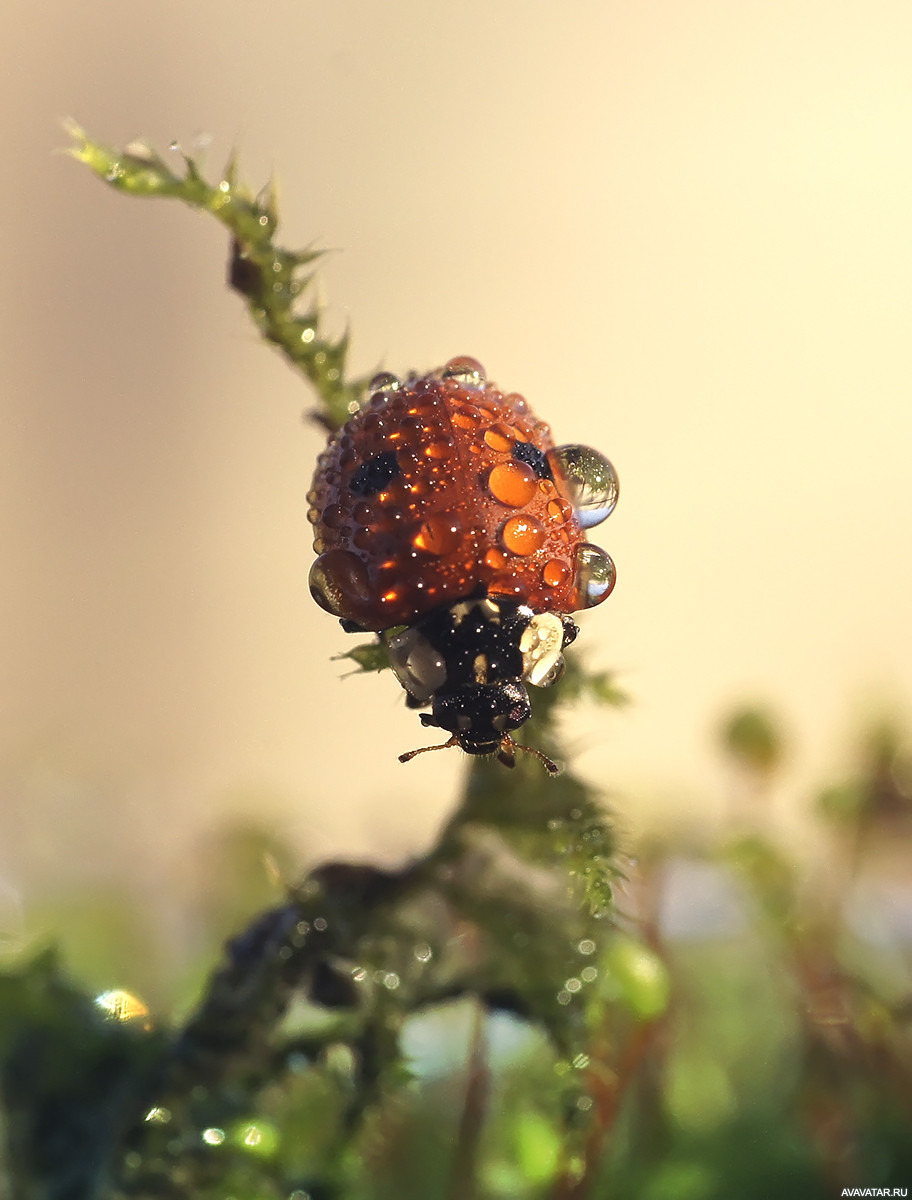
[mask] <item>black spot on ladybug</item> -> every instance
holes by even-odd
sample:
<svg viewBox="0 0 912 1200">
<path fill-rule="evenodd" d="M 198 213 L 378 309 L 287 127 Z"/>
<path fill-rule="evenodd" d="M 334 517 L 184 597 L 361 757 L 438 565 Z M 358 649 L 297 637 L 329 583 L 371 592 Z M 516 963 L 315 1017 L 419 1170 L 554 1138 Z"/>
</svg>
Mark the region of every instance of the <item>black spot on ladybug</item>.
<svg viewBox="0 0 912 1200">
<path fill-rule="evenodd" d="M 360 497 L 372 496 L 383 489 L 390 481 L 400 474 L 400 468 L 394 451 L 388 451 L 374 456 L 359 466 L 353 475 L 349 487 L 352 493 Z"/>
<path fill-rule="evenodd" d="M 552 471 L 546 455 L 540 448 L 529 442 L 515 442 L 511 453 L 513 458 L 528 465 L 540 479 L 553 479 Z"/>
</svg>

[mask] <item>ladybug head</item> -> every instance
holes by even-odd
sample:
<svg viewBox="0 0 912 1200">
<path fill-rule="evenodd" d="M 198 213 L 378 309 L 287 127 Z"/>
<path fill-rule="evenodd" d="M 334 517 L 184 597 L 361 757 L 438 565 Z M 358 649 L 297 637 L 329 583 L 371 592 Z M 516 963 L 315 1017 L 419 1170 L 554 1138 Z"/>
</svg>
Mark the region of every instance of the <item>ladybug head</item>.
<svg viewBox="0 0 912 1200">
<path fill-rule="evenodd" d="M 531 717 L 531 706 L 526 689 L 520 681 L 512 680 L 480 684 L 472 683 L 435 697 L 430 715 L 421 714 L 422 724 L 441 728 L 455 735 L 458 744 L 468 753 L 478 755 L 497 753 L 505 734 L 522 726 Z"/>
<path fill-rule="evenodd" d="M 561 650 L 577 631 L 569 619 L 550 614 L 535 614 L 523 606 L 482 598 L 435 610 L 413 626 L 386 638 L 391 662 L 414 707 L 431 704 L 431 713 L 421 715 L 422 724 L 443 729 L 453 736 L 440 746 L 422 748 L 400 756 L 404 762 L 427 750 L 457 746 L 473 756 L 493 755 L 506 766 L 514 766 L 516 749 L 536 755 L 552 775 L 559 768 L 540 752 L 518 744 L 510 735 L 532 717 L 526 682 L 545 687 L 560 675 Z"/>
<path fill-rule="evenodd" d="M 439 745 L 415 749 L 399 756 L 400 762 L 406 762 L 424 752 L 458 746 L 467 753 L 478 756 L 495 756 L 500 763 L 512 768 L 515 764 L 515 751 L 519 750 L 537 757 L 551 774 L 559 773 L 560 768 L 539 750 L 517 743 L 509 734 L 531 717 L 531 705 L 525 687 L 517 681 L 511 680 L 496 684 L 470 685 L 435 699 L 431 714 L 421 714 L 422 725 L 448 730 L 453 734 L 448 741 Z"/>
<path fill-rule="evenodd" d="M 478 755 L 492 755 L 502 764 L 511 768 L 515 766 L 515 752 L 520 751 L 538 758 L 550 775 L 558 775 L 561 770 L 560 766 L 536 748 L 524 745 L 515 741 L 510 735 L 505 733 L 495 742 L 486 746 L 467 744 L 464 739 L 455 734 L 445 742 L 431 746 L 421 747 L 399 755 L 399 761 L 404 763 L 423 753 L 460 746 L 466 752 Z"/>
</svg>

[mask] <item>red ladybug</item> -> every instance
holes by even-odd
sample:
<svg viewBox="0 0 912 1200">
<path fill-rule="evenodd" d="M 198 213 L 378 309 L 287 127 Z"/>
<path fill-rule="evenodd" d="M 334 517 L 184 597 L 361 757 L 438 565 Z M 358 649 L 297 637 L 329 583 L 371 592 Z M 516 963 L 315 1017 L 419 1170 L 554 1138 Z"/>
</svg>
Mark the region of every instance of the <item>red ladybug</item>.
<svg viewBox="0 0 912 1200">
<path fill-rule="evenodd" d="M 570 613 L 602 603 L 614 586 L 616 570 L 608 554 L 585 541 L 584 530 L 608 517 L 617 499 L 617 478 L 608 459 L 586 446 L 554 446 L 548 426 L 534 416 L 522 395 L 500 393 L 475 359 L 460 356 L 433 374 L 404 381 L 385 373 L 372 380 L 370 401 L 336 434 L 318 460 L 309 500 L 317 558 L 310 572 L 310 588 L 317 603 L 340 619 L 347 632 L 380 632 L 410 707 L 432 706 L 421 722 L 452 734 L 444 746 L 458 745 L 473 755 L 493 754 L 510 766 L 517 748 L 537 755 L 553 773 L 559 768 L 539 752 L 517 744 L 509 734 L 530 718 L 531 708 L 525 685 L 548 686 L 563 673 L 562 649 L 578 634 Z M 403 762 L 424 751 L 441 747 L 425 747 L 400 756 Z"/>
</svg>

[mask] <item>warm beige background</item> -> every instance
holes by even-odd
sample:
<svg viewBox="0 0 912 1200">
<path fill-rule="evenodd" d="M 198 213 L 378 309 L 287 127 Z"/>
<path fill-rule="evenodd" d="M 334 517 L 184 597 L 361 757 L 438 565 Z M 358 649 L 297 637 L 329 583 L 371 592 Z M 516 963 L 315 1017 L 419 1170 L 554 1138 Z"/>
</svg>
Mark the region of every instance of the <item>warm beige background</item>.
<svg viewBox="0 0 912 1200">
<path fill-rule="evenodd" d="M 213 173 L 236 142 L 247 177 L 258 184 L 273 168 L 281 182 L 287 239 L 340 247 L 323 272 L 335 319 L 354 328 L 354 368 L 432 366 L 457 352 L 477 355 L 505 387 L 523 390 L 563 441 L 591 441 L 618 463 L 622 503 L 598 536 L 620 567 L 615 597 L 585 620 L 581 645 L 600 666 L 616 666 L 637 704 L 619 716 L 585 711 L 572 730 L 584 772 L 613 786 L 632 825 L 650 802 L 693 804 L 723 787 L 712 730 L 731 701 L 759 697 L 780 709 L 792 732 L 790 791 L 794 801 L 847 755 L 846 735 L 873 705 L 904 711 L 912 691 L 912 492 L 908 483 L 912 422 L 912 12 L 908 0 L 572 0 L 561 6 L 528 0 L 119 2 L 5 0 L 1 16 L 3 430 L 0 443 L 2 890 L 25 899 L 50 880 L 125 876 L 154 886 L 187 870 L 187 852 L 218 814 L 255 806 L 307 852 L 397 856 L 421 850 L 450 806 L 460 766 L 454 753 L 399 766 L 395 754 L 427 740 L 389 678 L 338 681 L 346 636 L 308 600 L 306 493 L 320 434 L 300 421 L 307 390 L 256 338 L 222 280 L 225 245 L 219 229 L 173 204 L 122 199 L 59 154 L 65 114 L 114 144 L 141 134 L 160 146 L 210 134 Z"/>
</svg>

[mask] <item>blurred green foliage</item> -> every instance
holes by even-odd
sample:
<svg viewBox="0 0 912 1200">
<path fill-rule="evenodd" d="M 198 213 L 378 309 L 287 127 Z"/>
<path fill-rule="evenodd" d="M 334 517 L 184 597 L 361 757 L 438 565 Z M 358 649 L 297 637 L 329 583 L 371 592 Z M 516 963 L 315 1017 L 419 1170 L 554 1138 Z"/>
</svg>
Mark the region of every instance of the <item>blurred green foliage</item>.
<svg viewBox="0 0 912 1200">
<path fill-rule="evenodd" d="M 131 987 L 135 964 L 122 960 L 123 997 L 90 999 L 47 952 L 0 977 L 0 1081 L 10 1195 L 32 1197 L 144 1196 L 386 1200 L 527 1200 L 625 1196 L 631 1200 L 832 1197 L 844 1187 L 905 1187 L 912 1175 L 912 870 L 893 878 L 875 924 L 860 900 L 885 879 L 885 862 L 912 862 L 903 738 L 870 734 L 842 786 L 869 798 L 850 821 L 823 801 L 816 807 L 815 854 L 793 855 L 772 832 L 770 813 L 746 828 L 739 808 L 705 839 L 644 836 L 637 861 L 618 859 L 596 796 L 571 773 L 549 781 L 533 761 L 511 772 L 484 761 L 471 767 L 465 801 L 428 855 L 398 873 L 338 862 L 320 867 L 232 938 L 192 1017 L 176 1024 L 149 1014 Z M 277 877 L 261 865 L 284 857 L 268 835 L 249 825 L 214 839 L 206 876 L 238 883 L 212 892 L 204 918 L 211 937 Z M 590 895 L 586 853 L 597 827 L 600 886 Z M 553 737 L 553 707 L 537 718 L 536 740 Z M 745 764 L 773 784 L 766 761 Z M 112 955 L 124 953 L 114 929 Z"/>
</svg>

